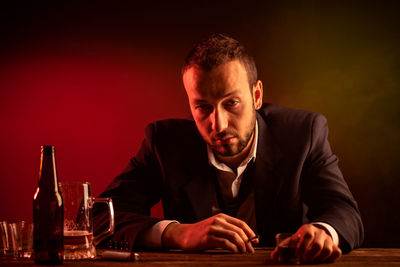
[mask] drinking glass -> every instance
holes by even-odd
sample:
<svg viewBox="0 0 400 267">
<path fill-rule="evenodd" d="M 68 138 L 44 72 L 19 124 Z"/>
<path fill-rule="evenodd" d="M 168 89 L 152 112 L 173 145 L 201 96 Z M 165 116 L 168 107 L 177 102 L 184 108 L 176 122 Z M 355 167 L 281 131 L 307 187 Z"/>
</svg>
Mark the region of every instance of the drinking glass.
<svg viewBox="0 0 400 267">
<path fill-rule="evenodd" d="M 9 224 L 14 241 L 15 245 L 15 249 L 14 256 L 16 256 L 20 259 L 30 259 L 32 254 L 33 248 L 33 225 L 32 223 L 28 223 L 25 221 L 17 221 L 19 222 Z"/>
<path fill-rule="evenodd" d="M 1 221 L 0 224 L 0 258 L 12 258 L 17 256 L 16 244 L 15 239 L 15 234 L 13 233 L 13 229 L 9 223 L 5 221 Z"/>
<path fill-rule="evenodd" d="M 5 258 L 7 254 L 7 252 L 9 248 L 8 232 L 7 231 L 8 223 L 4 221 L 0 221 L 0 258 Z"/>
<path fill-rule="evenodd" d="M 114 230 L 114 212 L 111 198 L 94 198 L 91 194 L 91 185 L 87 182 L 63 182 L 59 184 L 61 193 L 63 198 L 64 208 L 64 259 L 88 259 L 96 257 L 96 250 L 94 244 L 97 244 L 107 237 L 113 234 Z M 92 207 L 94 202 L 104 203 L 108 206 L 109 216 L 109 228 L 95 237 L 93 237 L 93 222 Z"/>
<path fill-rule="evenodd" d="M 296 264 L 300 264 L 300 260 L 296 255 L 296 249 L 298 240 L 297 239 L 292 233 L 277 233 L 275 237 L 276 241 L 276 244 L 278 248 L 278 261 L 283 262 L 281 263 Z"/>
</svg>

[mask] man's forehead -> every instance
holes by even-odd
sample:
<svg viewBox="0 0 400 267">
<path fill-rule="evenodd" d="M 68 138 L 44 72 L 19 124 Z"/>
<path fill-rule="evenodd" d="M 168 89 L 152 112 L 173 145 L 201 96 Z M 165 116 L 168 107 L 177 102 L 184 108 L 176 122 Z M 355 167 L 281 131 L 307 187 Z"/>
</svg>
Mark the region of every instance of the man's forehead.
<svg viewBox="0 0 400 267">
<path fill-rule="evenodd" d="M 194 98 L 200 98 L 209 96 L 216 97 L 222 97 L 230 95 L 234 93 L 239 93 L 243 89 L 248 90 L 247 74 L 243 66 L 237 61 L 232 61 L 221 65 L 209 71 L 205 70 L 198 66 L 194 66 L 190 68 L 184 73 L 183 78 L 184 85 L 189 97 Z"/>
</svg>

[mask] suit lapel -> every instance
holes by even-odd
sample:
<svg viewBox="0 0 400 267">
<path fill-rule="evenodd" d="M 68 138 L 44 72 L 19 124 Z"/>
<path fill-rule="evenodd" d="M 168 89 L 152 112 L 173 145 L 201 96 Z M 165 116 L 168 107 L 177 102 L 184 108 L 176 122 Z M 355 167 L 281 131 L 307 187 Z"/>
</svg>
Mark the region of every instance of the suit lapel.
<svg viewBox="0 0 400 267">
<path fill-rule="evenodd" d="M 196 174 L 185 186 L 185 191 L 190 201 L 194 211 L 197 220 L 202 220 L 207 218 L 213 215 L 212 208 L 214 203 L 215 189 L 215 184 L 212 177 L 216 174 L 209 168 L 205 171 L 200 174 Z"/>
<path fill-rule="evenodd" d="M 190 170 L 188 174 L 188 182 L 184 185 L 184 190 L 189 200 L 197 220 L 202 220 L 207 218 L 213 215 L 212 207 L 215 202 L 216 191 L 215 190 L 215 182 L 216 172 L 208 163 L 208 159 L 206 145 L 202 140 L 201 143 L 202 147 L 198 149 L 195 159 L 190 162 Z"/>
<path fill-rule="evenodd" d="M 283 156 L 272 135 L 264 119 L 257 112 L 258 130 L 259 128 L 256 159 L 255 164 L 254 190 L 255 194 L 255 203 L 257 226 L 257 230 L 259 235 L 264 236 L 268 231 L 269 225 L 271 221 L 270 217 L 278 194 L 281 188 L 282 179 L 280 179 L 281 175 L 280 173 Z"/>
</svg>

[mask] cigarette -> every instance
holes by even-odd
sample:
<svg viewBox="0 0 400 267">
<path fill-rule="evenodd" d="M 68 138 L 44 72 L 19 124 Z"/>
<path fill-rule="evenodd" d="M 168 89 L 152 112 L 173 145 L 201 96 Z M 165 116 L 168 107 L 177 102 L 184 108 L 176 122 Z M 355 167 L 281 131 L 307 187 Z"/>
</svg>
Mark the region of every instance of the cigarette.
<svg viewBox="0 0 400 267">
<path fill-rule="evenodd" d="M 253 242 L 258 239 L 259 239 L 259 235 L 255 235 L 257 236 L 251 237 L 250 240 L 249 238 L 247 242 Z"/>
<path fill-rule="evenodd" d="M 109 250 L 105 250 L 102 255 L 102 259 L 108 260 L 127 261 L 137 261 L 139 258 L 139 254 L 131 252 L 117 251 Z"/>
</svg>

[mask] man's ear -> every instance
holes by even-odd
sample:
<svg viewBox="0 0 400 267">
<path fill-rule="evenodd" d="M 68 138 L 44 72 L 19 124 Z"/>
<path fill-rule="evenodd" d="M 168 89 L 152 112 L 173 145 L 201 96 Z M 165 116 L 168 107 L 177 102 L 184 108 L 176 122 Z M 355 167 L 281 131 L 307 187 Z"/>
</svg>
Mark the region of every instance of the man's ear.
<svg viewBox="0 0 400 267">
<path fill-rule="evenodd" d="M 253 96 L 254 106 L 257 111 L 262 106 L 263 102 L 263 86 L 261 81 L 259 80 L 258 80 L 253 87 Z"/>
</svg>

